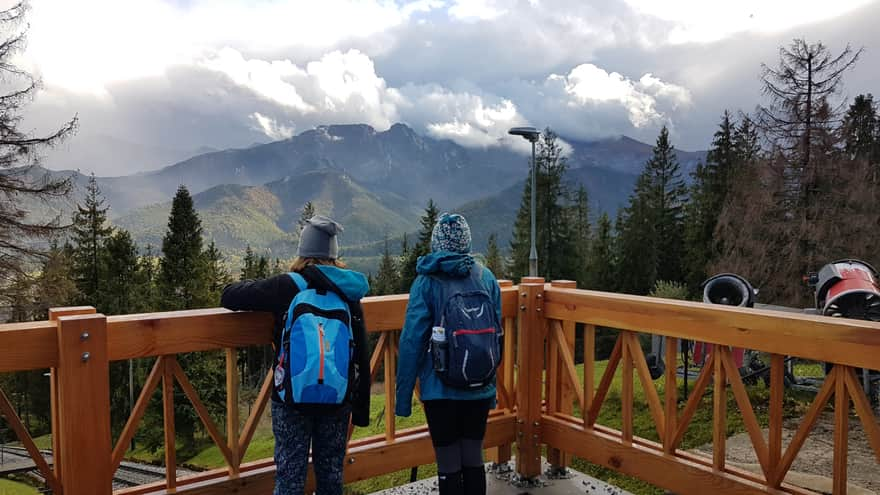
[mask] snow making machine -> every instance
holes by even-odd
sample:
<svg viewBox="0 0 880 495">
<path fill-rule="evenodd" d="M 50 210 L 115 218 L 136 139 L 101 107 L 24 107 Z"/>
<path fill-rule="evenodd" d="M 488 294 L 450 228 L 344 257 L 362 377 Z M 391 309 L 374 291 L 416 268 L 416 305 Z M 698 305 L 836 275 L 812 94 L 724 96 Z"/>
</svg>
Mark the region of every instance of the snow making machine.
<svg viewBox="0 0 880 495">
<path fill-rule="evenodd" d="M 880 278 L 877 271 L 868 263 L 855 259 L 843 259 L 825 265 L 818 272 L 809 276 L 809 284 L 815 288 L 815 308 L 807 312 L 826 316 L 857 319 L 879 322 L 880 318 Z M 866 395 L 875 401 L 880 395 L 880 370 L 857 369 L 857 374 L 861 379 Z M 825 363 L 826 374 L 832 365 Z"/>
</svg>

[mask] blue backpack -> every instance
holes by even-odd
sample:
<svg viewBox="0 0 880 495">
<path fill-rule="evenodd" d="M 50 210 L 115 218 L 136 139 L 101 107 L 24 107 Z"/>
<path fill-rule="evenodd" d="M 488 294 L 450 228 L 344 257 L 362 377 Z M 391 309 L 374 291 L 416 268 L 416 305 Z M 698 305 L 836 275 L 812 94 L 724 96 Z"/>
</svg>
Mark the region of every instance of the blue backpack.
<svg viewBox="0 0 880 495">
<path fill-rule="evenodd" d="M 455 278 L 444 276 L 433 276 L 440 284 L 441 290 L 440 305 L 435 313 L 435 324 L 445 328 L 446 342 L 443 346 L 446 355 L 444 360 L 446 365 L 434 370 L 443 383 L 451 387 L 471 390 L 484 387 L 493 381 L 501 359 L 503 331 L 497 316 L 495 306 L 481 279 L 482 267 L 475 264 L 469 276 L 462 278 Z"/>
<path fill-rule="evenodd" d="M 291 302 L 285 318 L 274 375 L 274 384 L 279 398 L 285 403 L 338 405 L 345 401 L 351 376 L 351 365 L 353 350 L 353 334 L 351 328 L 351 315 L 348 303 L 334 291 L 309 288 L 306 280 L 299 273 L 289 273 L 299 290 Z"/>
</svg>

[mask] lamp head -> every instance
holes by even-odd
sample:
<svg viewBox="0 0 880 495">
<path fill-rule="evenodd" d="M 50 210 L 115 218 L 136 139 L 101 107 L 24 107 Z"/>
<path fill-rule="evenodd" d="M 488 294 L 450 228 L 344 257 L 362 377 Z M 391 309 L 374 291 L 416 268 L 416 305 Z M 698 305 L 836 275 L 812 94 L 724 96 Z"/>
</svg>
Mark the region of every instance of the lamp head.
<svg viewBox="0 0 880 495">
<path fill-rule="evenodd" d="M 533 127 L 514 127 L 507 132 L 512 135 L 520 136 L 532 143 L 537 142 L 540 135 L 540 131 Z"/>
</svg>

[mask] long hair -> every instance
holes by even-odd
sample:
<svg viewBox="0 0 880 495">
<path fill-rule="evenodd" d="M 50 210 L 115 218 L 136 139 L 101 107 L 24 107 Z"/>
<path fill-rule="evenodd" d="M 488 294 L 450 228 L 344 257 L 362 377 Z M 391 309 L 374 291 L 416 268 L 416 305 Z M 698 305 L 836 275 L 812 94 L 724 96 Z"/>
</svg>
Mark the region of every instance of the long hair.
<svg viewBox="0 0 880 495">
<path fill-rule="evenodd" d="M 310 257 L 301 257 L 297 256 L 292 262 L 290 269 L 291 272 L 300 272 L 308 266 L 315 265 L 327 265 L 334 266 L 338 268 L 347 268 L 347 265 L 341 259 L 334 259 Z"/>
</svg>

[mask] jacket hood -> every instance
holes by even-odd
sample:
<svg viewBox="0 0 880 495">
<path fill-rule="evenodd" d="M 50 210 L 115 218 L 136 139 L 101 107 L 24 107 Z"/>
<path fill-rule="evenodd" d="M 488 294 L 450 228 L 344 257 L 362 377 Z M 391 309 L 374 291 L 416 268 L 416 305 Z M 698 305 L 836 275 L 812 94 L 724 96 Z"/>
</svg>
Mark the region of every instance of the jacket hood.
<svg viewBox="0 0 880 495">
<path fill-rule="evenodd" d="M 464 277 L 469 274 L 475 262 L 474 258 L 469 254 L 456 253 L 447 251 L 437 251 L 421 257 L 418 260 L 416 269 L 418 274 L 425 275 L 440 273 L 455 277 Z"/>
<path fill-rule="evenodd" d="M 369 285 L 365 276 L 361 273 L 352 270 L 344 269 L 329 265 L 316 265 L 319 270 L 342 291 L 349 300 L 355 301 L 361 299 L 369 290 Z"/>
</svg>

